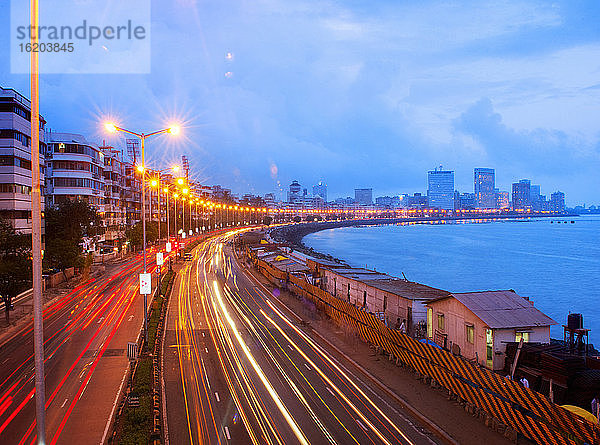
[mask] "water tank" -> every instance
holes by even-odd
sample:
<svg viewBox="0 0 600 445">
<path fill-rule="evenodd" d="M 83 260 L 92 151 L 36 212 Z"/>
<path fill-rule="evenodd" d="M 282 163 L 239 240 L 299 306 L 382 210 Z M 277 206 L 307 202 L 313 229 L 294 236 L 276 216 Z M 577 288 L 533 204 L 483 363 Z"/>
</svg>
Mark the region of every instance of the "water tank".
<svg viewBox="0 0 600 445">
<path fill-rule="evenodd" d="M 578 313 L 570 313 L 572 314 L 568 314 L 568 320 L 567 325 L 569 329 L 582 329 L 583 327 L 583 318 L 582 314 Z"/>
</svg>

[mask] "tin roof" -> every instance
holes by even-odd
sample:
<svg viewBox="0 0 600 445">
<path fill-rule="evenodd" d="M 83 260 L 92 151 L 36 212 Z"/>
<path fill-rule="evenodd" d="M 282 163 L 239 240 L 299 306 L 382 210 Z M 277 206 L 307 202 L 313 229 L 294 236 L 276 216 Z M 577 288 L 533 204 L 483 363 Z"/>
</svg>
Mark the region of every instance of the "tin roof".
<svg viewBox="0 0 600 445">
<path fill-rule="evenodd" d="M 413 300 L 431 300 L 450 295 L 449 292 L 422 284 L 401 279 L 376 271 L 362 268 L 351 268 L 339 268 L 331 270 L 330 272 L 347 278 L 361 282 L 371 287 L 400 296 L 402 298 Z"/>
<path fill-rule="evenodd" d="M 533 306 L 532 302 L 511 290 L 498 290 L 496 291 L 489 291 L 458 293 L 453 293 L 449 297 L 454 297 L 465 306 L 492 329 L 545 326 L 554 325 L 558 323 Z M 447 297 L 443 297 L 438 299 L 439 300 Z"/>
</svg>

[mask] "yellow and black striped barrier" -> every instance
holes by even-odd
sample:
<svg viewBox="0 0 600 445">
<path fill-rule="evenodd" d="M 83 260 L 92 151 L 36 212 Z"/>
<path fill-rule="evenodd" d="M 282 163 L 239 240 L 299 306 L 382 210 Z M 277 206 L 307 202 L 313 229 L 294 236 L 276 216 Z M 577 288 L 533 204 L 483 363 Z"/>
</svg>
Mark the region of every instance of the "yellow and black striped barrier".
<svg viewBox="0 0 600 445">
<path fill-rule="evenodd" d="M 440 385 L 489 415 L 530 439 L 541 444 L 571 445 L 600 444 L 600 430 L 598 426 L 549 401 L 546 397 L 515 382 L 467 360 L 453 355 L 447 351 L 421 342 L 388 327 L 372 314 L 363 311 L 346 301 L 338 298 L 298 277 L 290 275 L 288 283 L 290 290 L 312 301 L 316 306 L 337 323 L 355 330 L 364 340 L 392 354 L 414 370 L 433 379 Z M 272 267 L 263 261 L 257 260 L 257 267 L 273 281 L 286 280 L 286 274 Z"/>
</svg>

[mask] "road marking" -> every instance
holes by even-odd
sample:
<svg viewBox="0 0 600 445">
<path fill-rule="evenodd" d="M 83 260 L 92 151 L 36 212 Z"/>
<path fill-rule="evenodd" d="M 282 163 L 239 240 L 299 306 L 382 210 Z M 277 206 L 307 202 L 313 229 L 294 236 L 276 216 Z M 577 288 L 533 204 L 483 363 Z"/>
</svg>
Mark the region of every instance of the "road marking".
<svg viewBox="0 0 600 445">
<path fill-rule="evenodd" d="M 289 344 L 287 345 L 292 352 L 294 350 L 292 346 Z"/>
<path fill-rule="evenodd" d="M 355 419 L 355 420 L 364 431 L 368 432 L 367 428 L 364 425 L 359 419 Z"/>
<path fill-rule="evenodd" d="M 311 369 L 305 362 L 304 365 L 306 368 L 306 369 L 310 371 Z"/>
<path fill-rule="evenodd" d="M 226 436 L 228 440 L 231 440 L 231 438 L 228 427 L 226 425 L 224 428 Z"/>
<path fill-rule="evenodd" d="M 220 402 L 220 398 L 218 392 L 215 392 L 215 395 L 217 402 Z"/>
<path fill-rule="evenodd" d="M 329 392 L 335 397 L 336 397 L 334 393 L 330 387 L 326 387 L 326 388 L 328 391 Z"/>
<path fill-rule="evenodd" d="M 135 315 L 130 315 L 128 319 L 129 323 L 130 322 L 133 320 L 134 316 Z"/>
<path fill-rule="evenodd" d="M 104 317 L 103 317 L 99 318 L 99 319 L 97 323 L 100 324 L 104 319 Z"/>
<path fill-rule="evenodd" d="M 205 347 L 205 352 L 208 353 L 208 348 Z"/>
<path fill-rule="evenodd" d="M 202 331 L 202 336 L 205 337 L 205 333 L 203 332 Z"/>
<path fill-rule="evenodd" d="M 61 408 L 65 408 L 64 407 L 66 404 L 68 400 L 68 398 L 66 398 L 61 406 Z"/>
</svg>

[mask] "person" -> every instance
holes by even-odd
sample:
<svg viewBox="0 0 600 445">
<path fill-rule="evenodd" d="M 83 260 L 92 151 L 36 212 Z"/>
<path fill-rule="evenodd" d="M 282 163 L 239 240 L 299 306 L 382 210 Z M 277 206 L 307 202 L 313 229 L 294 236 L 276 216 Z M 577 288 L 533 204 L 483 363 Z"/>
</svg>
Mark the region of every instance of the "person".
<svg viewBox="0 0 600 445">
<path fill-rule="evenodd" d="M 525 388 L 529 388 L 529 384 L 528 380 L 524 377 L 520 380 L 520 382 Z"/>
<path fill-rule="evenodd" d="M 399 328 L 400 332 L 402 333 L 406 333 L 406 327 L 405 320 L 402 320 L 402 322 Z"/>
<path fill-rule="evenodd" d="M 400 319 L 398 316 L 394 329 L 396 330 L 400 330 L 401 322 L 400 323 Z"/>
<path fill-rule="evenodd" d="M 592 414 L 598 418 L 600 415 L 600 411 L 599 413 L 600 407 L 600 402 L 599 400 L 600 396 L 595 396 L 597 397 L 594 397 L 591 403 L 591 410 Z"/>
</svg>

